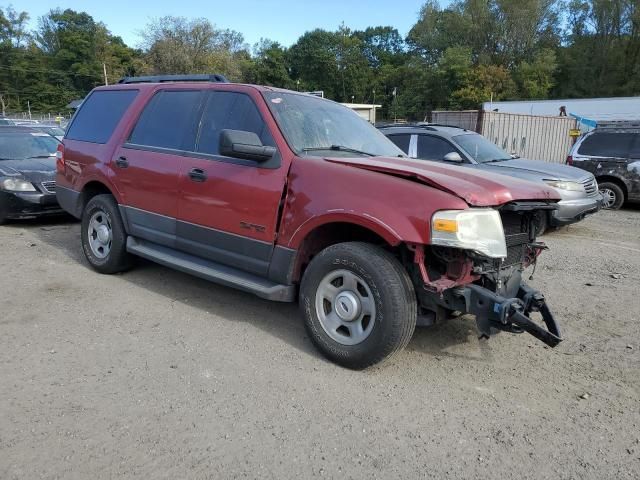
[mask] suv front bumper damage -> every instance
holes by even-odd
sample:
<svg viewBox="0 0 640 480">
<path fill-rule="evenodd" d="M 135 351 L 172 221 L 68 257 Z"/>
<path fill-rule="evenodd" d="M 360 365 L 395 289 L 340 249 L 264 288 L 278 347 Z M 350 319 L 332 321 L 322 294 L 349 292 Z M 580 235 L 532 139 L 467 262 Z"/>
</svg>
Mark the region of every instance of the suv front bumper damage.
<svg viewBox="0 0 640 480">
<path fill-rule="evenodd" d="M 466 312 L 475 315 L 477 324 L 480 334 L 480 338 L 489 338 L 491 334 L 491 328 L 514 333 L 527 332 L 551 347 L 555 347 L 563 340 L 560 331 L 558 324 L 546 303 L 544 296 L 539 292 L 524 284 L 520 285 L 517 296 L 513 298 L 506 298 L 476 284 L 469 284 L 464 287 L 462 294 L 466 303 Z M 529 316 L 531 312 L 540 312 L 546 329 L 532 320 Z"/>
</svg>

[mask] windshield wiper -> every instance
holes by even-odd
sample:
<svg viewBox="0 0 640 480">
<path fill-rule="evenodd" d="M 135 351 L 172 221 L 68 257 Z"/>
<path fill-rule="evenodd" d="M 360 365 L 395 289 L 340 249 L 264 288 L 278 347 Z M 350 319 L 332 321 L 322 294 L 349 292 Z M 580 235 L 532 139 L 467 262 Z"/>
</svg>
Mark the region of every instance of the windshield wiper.
<svg viewBox="0 0 640 480">
<path fill-rule="evenodd" d="M 512 158 L 503 158 L 501 159 L 492 159 L 485 162 L 483 163 L 490 163 L 501 162 L 505 161 L 512 160 Z"/>
<path fill-rule="evenodd" d="M 353 153 L 370 156 L 378 156 L 375 154 L 371 153 L 340 145 L 333 145 L 326 147 L 308 147 L 302 149 L 303 152 L 320 151 L 337 151 Z"/>
</svg>

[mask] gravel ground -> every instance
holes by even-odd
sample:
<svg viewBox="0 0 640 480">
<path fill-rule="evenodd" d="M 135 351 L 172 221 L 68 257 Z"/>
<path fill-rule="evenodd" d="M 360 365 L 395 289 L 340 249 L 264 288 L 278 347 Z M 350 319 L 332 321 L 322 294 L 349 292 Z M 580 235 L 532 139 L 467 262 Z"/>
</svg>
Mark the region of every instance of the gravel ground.
<svg viewBox="0 0 640 480">
<path fill-rule="evenodd" d="M 502 334 L 486 342 L 477 340 L 473 320 L 465 318 L 417 331 L 407 349 L 385 365 L 362 372 L 343 370 L 320 357 L 307 339 L 295 305 L 272 303 L 145 262 L 124 275 L 102 276 L 89 269 L 79 247 L 79 224 L 66 220 L 16 223 L 0 227 L 3 266 L 0 282 L 0 478 L 157 478 L 389 478 L 638 479 L 640 470 L 640 209 L 600 213 L 577 225 L 544 236 L 551 249 L 541 258 L 533 284 L 546 294 L 567 338 L 557 349 L 549 349 L 530 336 Z"/>
</svg>

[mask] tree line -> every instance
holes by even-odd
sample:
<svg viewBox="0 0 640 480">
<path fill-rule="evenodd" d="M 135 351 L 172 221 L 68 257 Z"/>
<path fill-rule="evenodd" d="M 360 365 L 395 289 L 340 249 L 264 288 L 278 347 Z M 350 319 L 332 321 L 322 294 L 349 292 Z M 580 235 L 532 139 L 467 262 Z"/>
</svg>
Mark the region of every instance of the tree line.
<svg viewBox="0 0 640 480">
<path fill-rule="evenodd" d="M 154 19 L 141 30 L 142 43 L 134 49 L 109 31 L 108 27 L 84 12 L 57 8 L 40 18 L 34 31 L 28 30 L 29 13 L 0 7 L 0 102 L 3 112 L 26 110 L 28 101 L 32 111 L 59 112 L 73 99 L 81 98 L 95 86 L 117 81 L 121 76 L 172 73 L 221 73 L 233 81 L 262 84 L 303 91 L 324 90 L 325 96 L 340 102 L 381 103 L 383 118 L 423 119 L 433 109 L 476 109 L 481 102 L 493 100 L 634 96 L 640 94 L 640 9 L 638 0 L 457 0 L 443 8 L 437 0 L 427 0 L 405 38 L 393 26 L 377 26 L 355 31 L 341 24 L 335 31 L 317 29 L 305 33 L 289 48 L 267 38 L 250 47 L 240 32 L 220 28 L 206 18 L 190 19 L 170 16 Z"/>
</svg>

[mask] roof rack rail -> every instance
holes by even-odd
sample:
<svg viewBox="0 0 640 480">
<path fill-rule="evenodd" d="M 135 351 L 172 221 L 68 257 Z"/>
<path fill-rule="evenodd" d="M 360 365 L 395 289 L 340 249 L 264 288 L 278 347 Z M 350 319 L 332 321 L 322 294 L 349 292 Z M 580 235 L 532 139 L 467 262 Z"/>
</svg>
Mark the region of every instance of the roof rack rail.
<svg viewBox="0 0 640 480">
<path fill-rule="evenodd" d="M 378 128 L 392 128 L 396 127 L 401 128 L 419 128 L 427 130 L 435 131 L 437 126 L 438 127 L 455 128 L 464 130 L 465 132 L 470 130 L 454 125 L 440 124 L 436 123 L 418 122 L 409 122 L 405 123 L 381 123 L 374 125 Z"/>
<path fill-rule="evenodd" d="M 120 84 L 151 83 L 178 82 L 201 82 L 224 83 L 228 83 L 228 80 L 223 75 L 217 74 L 180 74 L 176 75 L 161 75 L 143 76 L 123 77 L 117 82 Z"/>
<path fill-rule="evenodd" d="M 622 129 L 626 128 L 635 129 L 640 128 L 640 119 L 633 120 L 612 120 L 598 121 L 596 127 L 598 129 Z"/>
</svg>

